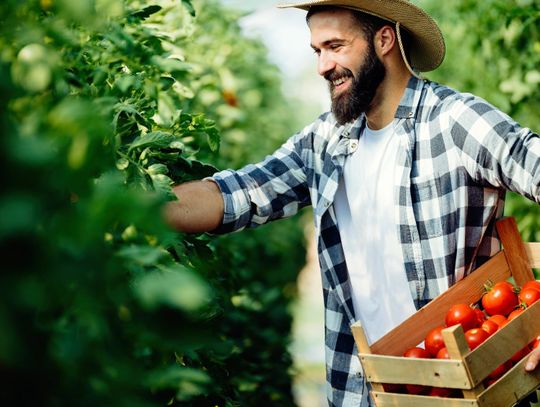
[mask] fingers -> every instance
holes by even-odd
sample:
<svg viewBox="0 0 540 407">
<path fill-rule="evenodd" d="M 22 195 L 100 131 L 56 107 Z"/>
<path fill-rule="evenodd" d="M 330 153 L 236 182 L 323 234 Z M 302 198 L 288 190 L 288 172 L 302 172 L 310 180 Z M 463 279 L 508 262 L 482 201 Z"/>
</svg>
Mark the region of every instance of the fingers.
<svg viewBox="0 0 540 407">
<path fill-rule="evenodd" d="M 525 370 L 530 372 L 531 371 L 535 370 L 538 365 L 540 361 L 540 346 L 538 346 L 531 352 L 528 358 L 528 360 L 525 367 Z"/>
</svg>

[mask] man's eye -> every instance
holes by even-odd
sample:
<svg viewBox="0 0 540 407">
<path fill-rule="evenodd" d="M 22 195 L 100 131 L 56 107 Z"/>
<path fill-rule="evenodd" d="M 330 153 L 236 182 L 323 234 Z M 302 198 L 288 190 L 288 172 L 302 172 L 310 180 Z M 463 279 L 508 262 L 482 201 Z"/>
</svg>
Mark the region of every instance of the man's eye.
<svg viewBox="0 0 540 407">
<path fill-rule="evenodd" d="M 336 50 L 340 48 L 341 46 L 341 44 L 333 44 L 329 47 L 333 50 Z"/>
</svg>

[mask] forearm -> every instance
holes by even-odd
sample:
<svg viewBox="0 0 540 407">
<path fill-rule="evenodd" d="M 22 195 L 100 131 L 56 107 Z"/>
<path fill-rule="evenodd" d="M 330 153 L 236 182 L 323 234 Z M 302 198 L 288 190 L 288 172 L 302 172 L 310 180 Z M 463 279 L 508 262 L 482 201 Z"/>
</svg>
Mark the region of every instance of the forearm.
<svg viewBox="0 0 540 407">
<path fill-rule="evenodd" d="M 179 201 L 172 201 L 167 203 L 164 209 L 164 216 L 167 223 L 176 230 L 188 233 L 193 233 L 208 232 L 216 229 L 222 222 L 224 207 L 223 199 L 220 191 L 218 187 L 213 181 L 205 180 L 189 182 L 175 186 L 173 190 Z"/>
</svg>

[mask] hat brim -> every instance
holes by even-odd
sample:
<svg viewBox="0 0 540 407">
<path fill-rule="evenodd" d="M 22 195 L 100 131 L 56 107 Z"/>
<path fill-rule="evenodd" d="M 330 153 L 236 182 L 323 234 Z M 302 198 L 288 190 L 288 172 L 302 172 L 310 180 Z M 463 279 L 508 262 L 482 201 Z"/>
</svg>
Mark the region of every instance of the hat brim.
<svg viewBox="0 0 540 407">
<path fill-rule="evenodd" d="M 277 8 L 296 8 L 307 10 L 314 6 L 335 6 L 354 9 L 376 16 L 394 23 L 399 23 L 409 34 L 410 39 L 409 56 L 412 67 L 421 72 L 427 72 L 436 69 L 443 61 L 446 50 L 443 36 L 437 24 L 425 11 L 406 0 L 387 0 L 383 1 L 363 0 L 314 0 L 302 2 L 279 4 Z"/>
</svg>

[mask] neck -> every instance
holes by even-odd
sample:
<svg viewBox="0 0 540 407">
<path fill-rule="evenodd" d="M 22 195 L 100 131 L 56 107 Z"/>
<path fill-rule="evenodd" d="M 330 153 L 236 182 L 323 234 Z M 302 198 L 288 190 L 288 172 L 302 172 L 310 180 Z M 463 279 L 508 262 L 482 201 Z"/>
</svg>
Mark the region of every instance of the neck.
<svg viewBox="0 0 540 407">
<path fill-rule="evenodd" d="M 398 70 L 387 70 L 387 75 L 379 87 L 370 108 L 366 113 L 367 123 L 370 129 L 377 130 L 384 128 L 393 121 L 396 112 L 406 88 L 411 75 L 407 70 L 400 69 Z"/>
</svg>

